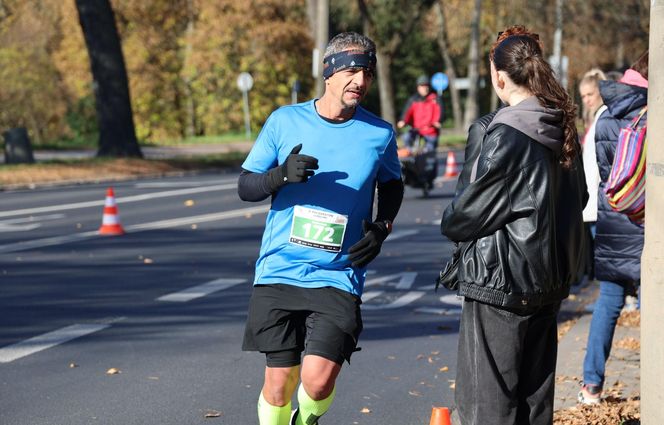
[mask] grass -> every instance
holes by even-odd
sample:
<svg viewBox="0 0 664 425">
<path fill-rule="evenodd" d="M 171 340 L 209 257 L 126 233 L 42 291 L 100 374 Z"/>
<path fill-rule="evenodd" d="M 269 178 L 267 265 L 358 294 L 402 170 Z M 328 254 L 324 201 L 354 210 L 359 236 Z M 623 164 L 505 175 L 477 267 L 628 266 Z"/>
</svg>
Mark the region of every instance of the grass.
<svg viewBox="0 0 664 425">
<path fill-rule="evenodd" d="M 214 144 L 224 144 L 247 141 L 246 132 L 230 132 L 225 134 L 210 136 L 198 136 L 186 138 L 172 139 L 168 139 L 157 141 L 139 141 L 140 146 L 147 146 L 151 147 L 162 146 L 184 146 Z M 42 142 L 32 142 L 32 146 L 33 150 L 54 150 L 58 151 L 73 150 L 96 150 L 98 146 L 96 137 L 88 138 L 79 137 L 81 138 L 62 139 Z M 251 132 L 251 140 L 255 140 L 259 133 Z"/>
<path fill-rule="evenodd" d="M 244 152 L 230 152 L 230 153 L 158 160 L 148 159 L 122 158 L 96 158 L 73 160 L 58 160 L 29 164 L 20 164 L 0 165 L 0 188 L 5 189 L 31 187 L 41 184 L 61 182 L 75 183 L 124 180 L 144 176 L 159 176 L 203 170 L 212 170 L 231 167 L 239 167 L 246 156 Z"/>
</svg>

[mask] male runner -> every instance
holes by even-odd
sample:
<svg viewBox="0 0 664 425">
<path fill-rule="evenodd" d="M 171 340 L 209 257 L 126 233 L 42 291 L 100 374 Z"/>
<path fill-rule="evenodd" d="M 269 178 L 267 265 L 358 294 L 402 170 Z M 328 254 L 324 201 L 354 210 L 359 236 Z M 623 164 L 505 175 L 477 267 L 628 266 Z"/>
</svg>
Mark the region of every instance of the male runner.
<svg viewBox="0 0 664 425">
<path fill-rule="evenodd" d="M 266 354 L 265 380 L 258 402 L 259 425 L 288 425 L 291 412 L 291 399 L 300 380 L 297 396 L 298 408 L 290 419 L 290 425 L 314 425 L 329 408 L 335 395 L 335 382 L 344 360 L 349 361 L 356 347 L 362 327 L 360 305 L 367 264 L 377 256 L 401 205 L 403 190 L 394 132 L 391 126 L 359 106 L 374 79 L 376 59 L 374 42 L 356 33 L 341 33 L 329 42 L 324 57 L 325 92 L 322 98 L 279 108 L 267 120 L 243 166 L 237 190 L 242 200 L 257 201 L 272 197 L 256 269 L 243 346 L 244 351 L 259 351 Z M 372 210 L 376 186 L 378 190 L 376 219 L 372 221 Z"/>
</svg>

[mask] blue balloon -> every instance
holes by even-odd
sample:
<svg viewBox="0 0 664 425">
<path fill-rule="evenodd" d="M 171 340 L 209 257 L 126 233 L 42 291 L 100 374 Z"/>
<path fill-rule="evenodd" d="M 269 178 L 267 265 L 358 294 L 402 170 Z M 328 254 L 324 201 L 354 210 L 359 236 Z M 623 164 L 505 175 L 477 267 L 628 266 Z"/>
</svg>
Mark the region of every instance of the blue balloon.
<svg viewBox="0 0 664 425">
<path fill-rule="evenodd" d="M 433 75 L 431 79 L 431 84 L 434 89 L 439 92 L 443 91 L 447 88 L 449 84 L 449 80 L 446 74 L 442 73 L 443 72 L 438 72 Z"/>
</svg>

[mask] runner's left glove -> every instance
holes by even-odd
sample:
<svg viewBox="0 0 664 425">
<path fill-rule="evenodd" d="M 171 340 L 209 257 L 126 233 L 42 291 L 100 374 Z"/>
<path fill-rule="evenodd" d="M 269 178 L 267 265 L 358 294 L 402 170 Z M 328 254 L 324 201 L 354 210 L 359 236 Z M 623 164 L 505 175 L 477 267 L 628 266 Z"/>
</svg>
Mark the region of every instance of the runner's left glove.
<svg viewBox="0 0 664 425">
<path fill-rule="evenodd" d="M 369 224 L 363 219 L 362 228 L 363 226 L 364 237 L 348 249 L 349 259 L 353 267 L 362 268 L 369 264 L 381 251 L 382 244 L 389 234 L 389 230 L 387 226 L 384 222 L 374 222 Z"/>
</svg>

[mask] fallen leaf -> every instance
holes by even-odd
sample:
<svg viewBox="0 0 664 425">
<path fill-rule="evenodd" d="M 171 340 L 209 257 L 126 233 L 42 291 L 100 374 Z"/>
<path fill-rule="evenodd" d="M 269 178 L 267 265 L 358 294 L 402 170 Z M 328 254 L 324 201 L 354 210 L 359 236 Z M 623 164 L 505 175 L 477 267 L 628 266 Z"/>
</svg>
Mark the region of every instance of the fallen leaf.
<svg viewBox="0 0 664 425">
<path fill-rule="evenodd" d="M 205 418 L 213 418 L 220 417 L 222 414 L 222 412 L 214 410 L 208 410 L 205 415 Z"/>
<path fill-rule="evenodd" d="M 446 366 L 443 367 L 438 370 L 441 372 L 446 372 L 450 369 Z"/>
<path fill-rule="evenodd" d="M 247 213 L 243 216 L 248 219 L 252 217 L 253 215 L 251 213 Z"/>
<path fill-rule="evenodd" d="M 417 391 L 412 390 L 408 393 L 412 396 L 421 397 L 422 395 L 421 393 Z"/>
<path fill-rule="evenodd" d="M 195 203 L 194 201 L 190 199 L 191 200 L 186 200 L 184 203 L 185 206 L 190 207 L 194 205 Z"/>
<path fill-rule="evenodd" d="M 425 356 L 421 354 L 419 354 L 416 358 L 417 360 L 421 360 L 421 359 L 425 358 Z"/>
<path fill-rule="evenodd" d="M 451 383 L 453 384 L 450 384 L 449 388 L 451 389 L 455 389 L 455 382 Z"/>
<path fill-rule="evenodd" d="M 146 258 L 143 260 L 144 264 L 152 264 L 153 262 L 153 260 L 149 258 Z"/>
<path fill-rule="evenodd" d="M 196 230 L 197 228 L 197 224 L 192 224 L 191 227 L 191 229 Z"/>
<path fill-rule="evenodd" d="M 69 368 L 75 368 L 79 366 L 77 364 L 72 362 L 72 363 L 69 364 Z"/>
<path fill-rule="evenodd" d="M 434 359 L 432 357 L 428 357 L 428 361 L 430 364 L 434 363 Z"/>
<path fill-rule="evenodd" d="M 431 352 L 431 355 L 436 356 L 440 354 L 440 351 L 435 351 Z"/>
<path fill-rule="evenodd" d="M 397 358 L 393 356 L 387 356 L 387 360 L 396 360 Z"/>
<path fill-rule="evenodd" d="M 153 380 L 159 380 L 159 377 L 153 376 L 149 376 L 148 379 Z"/>
<path fill-rule="evenodd" d="M 369 408 L 365 407 L 363 407 L 360 412 L 366 414 L 371 413 L 371 410 Z"/>
<path fill-rule="evenodd" d="M 119 374 L 122 372 L 119 369 L 115 368 L 111 368 L 107 370 L 106 374 L 110 375 Z"/>
</svg>

